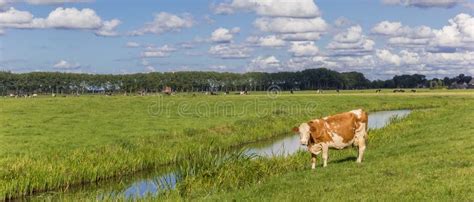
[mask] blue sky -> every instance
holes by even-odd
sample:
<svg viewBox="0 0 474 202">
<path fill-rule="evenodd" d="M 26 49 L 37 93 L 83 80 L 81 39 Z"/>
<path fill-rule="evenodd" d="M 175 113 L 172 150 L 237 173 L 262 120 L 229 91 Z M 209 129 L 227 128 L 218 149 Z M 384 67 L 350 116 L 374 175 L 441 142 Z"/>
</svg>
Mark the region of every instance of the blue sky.
<svg viewBox="0 0 474 202">
<path fill-rule="evenodd" d="M 375 0 L 370 1 L 326 0 L 313 1 L 309 0 L 292 1 L 284 0 L 226 0 L 222 1 L 146 0 L 127 1 L 123 0 L 0 0 L 0 69 L 14 72 L 53 71 L 99 73 L 128 73 L 158 71 L 184 71 L 188 70 L 241 72 L 256 71 L 274 72 L 279 71 L 297 71 L 309 68 L 325 67 L 339 71 L 361 71 L 371 79 L 392 77 L 397 74 L 421 73 L 431 77 L 451 76 L 461 73 L 474 75 L 474 2 L 467 0 Z M 318 37 L 300 37 L 305 34 Z"/>
</svg>

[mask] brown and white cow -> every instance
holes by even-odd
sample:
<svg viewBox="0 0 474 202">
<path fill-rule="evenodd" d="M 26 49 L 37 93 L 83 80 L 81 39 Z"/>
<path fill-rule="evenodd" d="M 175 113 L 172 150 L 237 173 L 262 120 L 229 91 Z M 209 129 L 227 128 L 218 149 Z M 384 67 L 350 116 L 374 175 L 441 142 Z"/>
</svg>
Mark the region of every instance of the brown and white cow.
<svg viewBox="0 0 474 202">
<path fill-rule="evenodd" d="M 323 166 L 327 167 L 328 152 L 329 148 L 342 149 L 351 145 L 357 146 L 359 151 L 357 160 L 356 162 L 361 163 L 366 146 L 367 133 L 368 115 L 363 109 L 352 110 L 352 111 L 312 120 L 306 123 L 302 123 L 299 127 L 294 127 L 292 130 L 300 135 L 300 140 L 301 144 L 307 146 L 308 150 L 312 156 L 312 169 L 315 169 L 316 161 L 316 157 L 322 150 Z"/>
</svg>

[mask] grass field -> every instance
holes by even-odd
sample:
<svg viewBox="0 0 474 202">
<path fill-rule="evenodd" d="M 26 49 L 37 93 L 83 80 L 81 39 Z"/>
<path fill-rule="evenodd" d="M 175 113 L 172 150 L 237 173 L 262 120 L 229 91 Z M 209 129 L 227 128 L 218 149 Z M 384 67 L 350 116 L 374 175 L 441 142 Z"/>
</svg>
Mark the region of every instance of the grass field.
<svg viewBox="0 0 474 202">
<path fill-rule="evenodd" d="M 269 95 L 257 92 L 247 96 L 209 96 L 186 94 L 167 97 L 160 96 L 132 97 L 115 96 L 109 97 L 93 96 L 22 99 L 0 98 L 0 193 L 0 197 L 9 198 L 46 190 L 66 190 L 68 186 L 87 182 L 91 182 L 176 162 L 185 170 L 191 168 L 183 162 L 204 147 L 225 148 L 289 133 L 292 126 L 308 119 L 357 108 L 373 111 L 392 109 L 418 109 L 407 119 L 370 134 L 371 139 L 365 162 L 361 167 L 343 159 L 355 153 L 351 150 L 331 153 L 330 167 L 313 172 L 306 168 L 309 158 L 303 152 L 288 158 L 251 160 L 239 157 L 229 162 L 242 164 L 232 167 L 234 172 L 229 172 L 226 162 L 213 171 L 216 176 L 222 173 L 247 173 L 236 176 L 229 174 L 226 179 L 234 179 L 216 184 L 209 177 L 203 178 L 198 174 L 186 176 L 180 188 L 166 196 L 172 199 L 180 198 L 213 199 L 292 199 L 303 198 L 340 199 L 345 196 L 354 199 L 375 199 L 383 192 L 382 199 L 395 199 L 399 196 L 408 199 L 419 199 L 426 195 L 436 199 L 463 199 L 472 200 L 473 157 L 474 93 L 470 91 L 420 91 L 416 93 L 395 94 L 387 90 L 378 95 L 370 91 L 343 91 L 339 94 L 329 91 L 322 95 L 306 92 L 298 92 L 294 94 Z M 206 155 L 201 160 L 193 158 L 197 165 L 206 164 Z M 253 172 L 240 172 L 246 169 Z"/>
</svg>

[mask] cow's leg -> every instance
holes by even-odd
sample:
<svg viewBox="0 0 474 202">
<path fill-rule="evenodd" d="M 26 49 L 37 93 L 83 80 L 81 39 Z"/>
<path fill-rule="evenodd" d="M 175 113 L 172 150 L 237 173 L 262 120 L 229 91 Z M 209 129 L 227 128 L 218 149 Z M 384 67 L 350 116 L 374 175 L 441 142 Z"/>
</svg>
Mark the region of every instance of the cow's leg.
<svg viewBox="0 0 474 202">
<path fill-rule="evenodd" d="M 362 138 L 359 140 L 358 151 L 359 149 L 358 153 L 358 157 L 356 162 L 359 163 L 363 162 L 362 161 L 363 155 L 366 148 L 366 145 L 365 138 Z"/>
<path fill-rule="evenodd" d="M 327 165 L 328 155 L 328 151 L 329 149 L 327 145 L 323 145 L 322 152 L 323 163 L 323 167 L 326 167 Z"/>
<path fill-rule="evenodd" d="M 316 169 L 316 154 L 311 154 L 311 169 Z"/>
</svg>

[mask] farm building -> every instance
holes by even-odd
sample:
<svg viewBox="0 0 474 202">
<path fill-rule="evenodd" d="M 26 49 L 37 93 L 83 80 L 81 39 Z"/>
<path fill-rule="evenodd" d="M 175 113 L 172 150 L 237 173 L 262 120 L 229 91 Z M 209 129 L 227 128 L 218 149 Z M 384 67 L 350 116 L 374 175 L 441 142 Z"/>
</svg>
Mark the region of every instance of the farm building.
<svg viewBox="0 0 474 202">
<path fill-rule="evenodd" d="M 471 80 L 468 84 L 467 88 L 470 89 L 474 89 L 474 79 L 471 79 Z"/>
<path fill-rule="evenodd" d="M 449 86 L 449 89 L 466 89 L 468 88 L 468 84 L 466 83 L 462 83 L 460 84 L 455 82 L 453 83 Z"/>
</svg>

